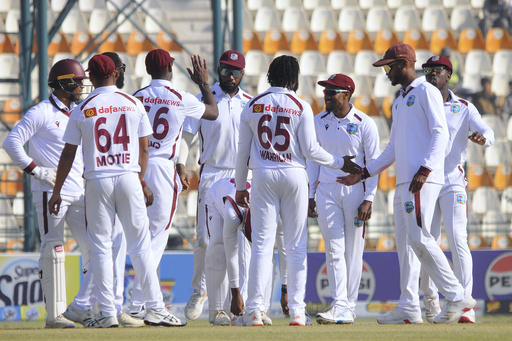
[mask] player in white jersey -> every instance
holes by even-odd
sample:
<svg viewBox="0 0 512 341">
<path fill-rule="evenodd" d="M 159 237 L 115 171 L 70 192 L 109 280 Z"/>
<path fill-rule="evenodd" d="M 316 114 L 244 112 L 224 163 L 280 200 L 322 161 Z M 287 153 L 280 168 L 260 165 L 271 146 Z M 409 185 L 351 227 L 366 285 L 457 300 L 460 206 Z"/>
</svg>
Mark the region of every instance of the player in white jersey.
<svg viewBox="0 0 512 341">
<path fill-rule="evenodd" d="M 85 327 L 118 327 L 113 288 L 113 268 L 111 235 L 115 217 L 117 213 L 125 232 L 127 247 L 136 275 L 142 284 L 147 311 L 144 321 L 147 325 L 182 326 L 183 324 L 165 308 L 152 254 L 148 220 L 144 201 L 143 180 L 147 162 L 148 148 L 148 136 L 153 132 L 142 103 L 134 97 L 119 91 L 115 86 L 115 64 L 108 56 L 96 55 L 90 59 L 88 66 L 91 82 L 95 89 L 72 113 L 63 139 L 66 143 L 60 159 L 54 191 L 49 204 L 51 213 L 59 214 L 61 201 L 60 190 L 68 174 L 78 146 L 82 145 L 84 164 L 84 176 L 86 180 L 86 214 L 88 225 L 88 234 L 91 240 L 91 269 L 93 273 L 99 312 Z"/>
<path fill-rule="evenodd" d="M 336 177 L 348 175 L 340 170 L 332 169 L 307 160 L 307 172 L 309 180 L 309 209 L 311 217 L 318 216 L 318 222 L 325 242 L 326 264 L 330 290 L 333 301 L 328 309 L 316 315 L 317 322 L 321 324 L 353 324 L 363 264 L 362 259 L 364 246 L 366 222 L 371 216 L 373 199 L 376 193 L 378 177 L 372 177 L 351 187 L 338 183 Z M 375 159 L 379 153 L 379 136 L 376 124 L 370 117 L 353 106 L 349 101 L 356 87 L 351 77 L 341 74 L 334 74 L 327 80 L 318 82 L 318 84 L 325 87 L 324 94 L 326 110 L 315 116 L 314 120 L 316 135 L 320 145 L 327 151 L 337 156 L 356 155 L 355 162 L 362 165 Z M 318 208 L 318 214 L 314 211 Z"/>
<path fill-rule="evenodd" d="M 160 261 L 166 247 L 171 224 L 178 204 L 178 196 L 182 189 L 180 178 L 176 171 L 175 163 L 178 157 L 183 122 L 187 116 L 196 119 L 215 120 L 218 115 L 217 105 L 208 85 L 208 72 L 205 61 L 202 67 L 200 56 L 192 56 L 195 73 L 188 71 L 193 81 L 198 84 L 204 99 L 204 104 L 193 95 L 174 89 L 171 83 L 173 59 L 168 52 L 161 49 L 155 49 L 147 54 L 145 62 L 147 72 L 153 77 L 150 85 L 135 92 L 134 96 L 142 102 L 153 127 L 153 134 L 149 136 L 149 157 L 145 177 L 148 187 L 152 189 L 155 199 L 153 205 L 148 206 L 147 210 L 150 223 L 151 239 L 154 261 L 158 268 L 157 274 L 159 278 Z M 141 287 L 139 282 L 135 279 L 129 311 L 132 316 L 142 316 L 144 312 Z"/>
<path fill-rule="evenodd" d="M 466 154 L 468 139 L 477 144 L 488 147 L 494 144 L 494 131 L 482 120 L 481 116 L 473 104 L 455 95 L 448 87 L 452 72 L 452 65 L 449 59 L 443 56 L 432 56 L 422 66 L 425 72 L 427 81 L 439 89 L 443 97 L 444 109 L 450 134 L 449 151 L 445 159 L 444 166 L 445 182 L 440 192 L 435 209 L 432 225 L 432 234 L 440 243 L 441 227 L 441 217 L 443 218 L 446 234 L 452 257 L 454 272 L 459 281 L 464 288 L 467 295 L 471 295 L 473 283 L 473 265 L 472 258 L 467 240 L 467 214 L 468 206 L 466 188 L 467 181 L 464 175 L 463 166 L 466 160 Z M 440 309 L 437 288 L 423 270 L 421 275 L 420 287 L 424 293 L 423 300 L 425 305 L 427 321 L 432 322 L 433 318 Z M 463 314 L 459 319 L 458 323 L 475 323 L 475 314 L 473 308 Z"/>
<path fill-rule="evenodd" d="M 250 217 L 249 210 L 238 206 L 235 202 L 235 178 L 225 178 L 216 182 L 206 193 L 205 198 L 206 224 L 210 239 L 207 247 L 205 267 L 209 306 L 209 321 L 214 325 L 231 325 L 231 319 L 229 315 L 229 310 L 235 317 L 242 314 L 244 302 L 247 298 L 247 285 L 248 263 L 250 259 Z M 284 249 L 282 232 L 280 228 L 276 242 L 279 254 L 279 264 L 283 294 L 281 301 L 283 312 L 287 313 L 286 276 L 286 255 Z M 266 309 L 262 312 L 262 319 L 264 324 L 271 325 L 273 321 L 267 316 L 267 311 L 270 307 L 272 292 L 273 279 L 271 276 L 265 292 Z M 250 192 L 251 185 L 249 179 L 245 187 Z M 229 299 L 231 295 L 231 304 Z"/>
<path fill-rule="evenodd" d="M 380 324 L 422 323 L 418 294 L 420 266 L 421 264 L 446 298 L 444 309 L 434 318 L 434 323 L 449 323 L 459 318 L 463 312 L 472 308 L 476 303 L 471 295 L 467 295 L 452 271 L 447 259 L 431 233 L 431 225 L 436 201 L 444 181 L 444 159 L 449 137 L 440 91 L 422 78 L 416 78 L 415 66 L 416 54 L 410 45 L 401 43 L 391 46 L 380 60 L 372 64 L 376 67 L 383 66 L 389 79 L 393 85 L 402 84 L 400 94 L 395 100 L 392 107 L 393 124 L 389 143 L 377 159 L 367 164 L 363 178 L 378 174 L 396 161 L 396 188 L 394 202 L 395 236 L 400 268 L 401 295 L 397 307 L 389 313 L 376 319 Z"/>
<path fill-rule="evenodd" d="M 64 145 L 62 139 L 71 112 L 80 98 L 84 88 L 82 81 L 87 78 L 82 66 L 77 60 L 65 59 L 54 64 L 49 72 L 48 85 L 55 90 L 48 99 L 42 101 L 30 109 L 13 129 L 3 143 L 4 148 L 14 162 L 23 170 L 34 177 L 31 183 L 32 194 L 37 214 L 39 230 L 41 238 L 39 268 L 47 313 L 46 328 L 63 328 L 74 327 L 73 323 L 62 316 L 66 308 L 66 298 L 64 264 L 64 225 L 67 223 L 82 252 L 85 272 L 87 268 L 89 251 L 84 209 L 83 164 L 82 158 L 78 157 L 73 164 L 68 178 L 62 188 L 62 210 L 58 216 L 49 215 L 48 200 L 52 193 L 59 157 Z M 27 154 L 23 147 L 28 141 L 29 149 Z"/>
<path fill-rule="evenodd" d="M 288 290 L 288 306 L 290 310 L 290 325 L 306 325 L 305 305 L 304 300 L 307 271 L 306 266 L 308 197 L 308 183 L 306 171 L 306 157 L 326 166 L 356 173 L 362 169 L 347 157 L 341 158 L 331 155 L 319 146 L 315 135 L 312 109 L 309 104 L 298 97 L 295 93 L 298 87 L 299 67 L 297 59 L 291 56 L 284 55 L 274 59 L 269 68 L 267 76 L 271 87 L 265 92 L 255 97 L 244 109 L 241 116 L 236 171 L 236 202 L 239 206 L 248 207 L 249 195 L 245 187 L 249 167 L 253 173 L 251 200 L 252 249 L 249 275 L 248 298 L 243 319 L 245 325 L 262 325 L 261 314 L 265 304 L 263 300 L 265 287 L 271 274 L 272 255 L 279 216 L 282 221 L 285 248 L 287 256 Z"/>
<path fill-rule="evenodd" d="M 205 258 L 208 236 L 205 223 L 204 206 L 204 197 L 207 189 L 211 187 L 217 180 L 228 177 L 234 177 L 240 116 L 242 110 L 251 97 L 239 87 L 244 75 L 245 61 L 243 54 L 233 50 L 228 50 L 221 55 L 217 71 L 219 80 L 211 89 L 217 103 L 219 115 L 215 121 L 199 120 L 191 118 L 186 118 L 183 127 L 183 141 L 177 166 L 185 188 L 189 186 L 185 170 L 186 159 L 188 154 L 188 149 L 195 135 L 199 133 L 200 143 L 200 178 L 198 192 L 198 206 L 196 224 L 196 240 L 194 246 L 194 271 L 191 285 L 193 292 L 185 308 L 185 314 L 186 318 L 193 320 L 198 318 L 202 312 L 204 303 L 207 297 L 204 270 Z M 204 100 L 202 94 L 197 96 Z"/>
</svg>

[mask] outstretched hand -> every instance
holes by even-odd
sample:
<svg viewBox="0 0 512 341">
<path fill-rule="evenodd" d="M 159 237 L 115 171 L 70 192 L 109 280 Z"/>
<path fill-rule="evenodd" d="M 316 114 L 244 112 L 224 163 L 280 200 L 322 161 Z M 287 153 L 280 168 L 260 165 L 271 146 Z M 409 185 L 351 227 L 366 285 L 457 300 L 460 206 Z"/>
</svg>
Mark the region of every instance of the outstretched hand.
<svg viewBox="0 0 512 341">
<path fill-rule="evenodd" d="M 361 178 L 359 174 L 349 174 L 349 175 L 341 177 L 337 177 L 336 180 L 336 182 L 340 183 L 346 186 L 351 186 L 361 181 Z"/>
<path fill-rule="evenodd" d="M 354 174 L 362 174 L 363 172 L 363 168 L 352 161 L 356 156 L 349 156 L 347 155 L 343 157 L 344 161 L 344 164 L 341 170 L 347 173 Z"/>
<path fill-rule="evenodd" d="M 201 63 L 201 57 L 198 55 L 192 55 L 191 58 L 193 71 L 189 68 L 187 68 L 187 72 L 188 72 L 190 77 L 193 82 L 199 85 L 204 84 L 208 84 L 208 71 L 206 62 L 205 58 L 204 60 L 203 58 Z"/>
<path fill-rule="evenodd" d="M 468 139 L 477 144 L 481 145 L 485 145 L 486 141 L 486 138 L 479 132 L 473 132 L 473 134 L 469 136 L 468 135 Z"/>
</svg>

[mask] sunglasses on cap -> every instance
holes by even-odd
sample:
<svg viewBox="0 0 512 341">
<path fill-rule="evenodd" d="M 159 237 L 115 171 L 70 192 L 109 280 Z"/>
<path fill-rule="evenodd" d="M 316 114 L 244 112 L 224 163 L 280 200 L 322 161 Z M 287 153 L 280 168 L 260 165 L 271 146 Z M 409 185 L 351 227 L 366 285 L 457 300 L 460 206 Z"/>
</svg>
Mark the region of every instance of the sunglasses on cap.
<svg viewBox="0 0 512 341">
<path fill-rule="evenodd" d="M 126 69 L 126 64 L 123 63 L 121 66 L 118 66 L 114 69 L 118 70 L 116 69 L 122 69 L 124 72 Z"/>
<path fill-rule="evenodd" d="M 334 96 L 339 93 L 343 93 L 348 92 L 350 91 L 343 89 L 325 89 L 323 90 L 324 96 Z"/>
<path fill-rule="evenodd" d="M 222 68 L 220 70 L 220 75 L 223 76 L 227 77 L 233 75 L 234 78 L 239 78 L 242 74 L 243 70 L 236 69 Z"/>
<path fill-rule="evenodd" d="M 446 70 L 446 68 L 442 66 L 438 66 L 434 67 L 426 67 L 423 69 L 425 74 L 432 74 L 430 73 L 435 72 L 437 74 L 441 73 L 443 71 L 441 70 Z"/>
</svg>

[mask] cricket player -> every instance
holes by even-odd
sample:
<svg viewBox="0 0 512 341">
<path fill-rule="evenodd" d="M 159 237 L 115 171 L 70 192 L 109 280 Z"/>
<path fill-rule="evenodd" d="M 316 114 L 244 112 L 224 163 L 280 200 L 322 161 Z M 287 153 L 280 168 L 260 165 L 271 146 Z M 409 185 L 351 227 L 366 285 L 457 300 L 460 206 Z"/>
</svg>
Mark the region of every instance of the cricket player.
<svg viewBox="0 0 512 341">
<path fill-rule="evenodd" d="M 195 55 L 191 57 L 194 73 L 188 68 L 191 79 L 198 84 L 205 102 L 201 102 L 193 95 L 174 89 L 171 81 L 173 73 L 173 59 L 166 50 L 156 49 L 147 54 L 145 62 L 147 72 L 152 78 L 150 85 L 135 92 L 134 96 L 140 100 L 148 113 L 148 117 L 153 127 L 153 134 L 149 136 L 149 155 L 145 178 L 148 187 L 152 189 L 154 196 L 154 203 L 147 208 L 150 225 L 151 239 L 154 261 L 158 269 L 157 274 L 160 279 L 160 262 L 168 241 L 169 232 L 178 202 L 178 196 L 182 189 L 180 179 L 175 166 L 178 156 L 183 122 L 187 116 L 196 119 L 215 120 L 218 116 L 217 105 L 208 85 L 208 72 L 205 61 L 201 62 L 201 58 Z M 129 311 L 132 316 L 143 318 L 145 313 L 141 287 L 139 282 L 135 279 Z"/>
<path fill-rule="evenodd" d="M 372 177 L 351 187 L 338 183 L 336 178 L 347 174 L 340 170 L 332 169 L 307 160 L 307 172 L 309 180 L 309 210 L 312 217 L 318 216 L 318 222 L 325 242 L 326 264 L 330 290 L 333 301 L 328 309 L 315 315 L 319 324 L 351 324 L 354 320 L 358 294 L 362 272 L 366 222 L 371 216 L 373 199 L 376 193 L 378 177 Z M 353 106 L 349 101 L 355 89 L 355 84 L 351 78 L 343 74 L 334 74 L 327 80 L 317 82 L 324 87 L 324 97 L 326 110 L 315 116 L 314 120 L 316 135 L 320 145 L 327 151 L 337 156 L 356 155 L 355 162 L 362 165 L 377 158 L 379 154 L 379 136 L 376 124 L 370 117 Z M 315 208 L 319 210 L 315 215 Z"/>
<path fill-rule="evenodd" d="M 453 70 L 451 61 L 446 56 L 439 55 L 430 57 L 422 66 L 426 76 L 426 80 L 440 90 L 443 98 L 445 114 L 449 130 L 449 151 L 444 162 L 444 173 L 445 181 L 436 203 L 432 225 L 432 234 L 440 243 L 441 229 L 441 216 L 443 220 L 448 242 L 452 255 L 454 273 L 465 291 L 466 295 L 472 295 L 473 279 L 473 263 L 467 240 L 467 218 L 468 204 L 466 188 L 467 181 L 464 175 L 463 165 L 466 160 L 466 154 L 468 139 L 477 144 L 487 147 L 493 145 L 495 139 L 493 130 L 482 120 L 481 116 L 473 104 L 455 95 L 448 87 Z M 421 275 L 420 287 L 424 293 L 423 300 L 426 311 L 426 320 L 431 323 L 436 315 L 440 312 L 438 291 L 435 285 L 423 269 Z M 475 323 L 475 313 L 472 309 L 463 313 L 457 322 L 462 323 Z"/>
<path fill-rule="evenodd" d="M 236 204 L 242 207 L 248 207 L 249 194 L 246 188 L 248 169 L 252 169 L 253 175 L 251 198 L 252 247 L 246 312 L 243 316 L 244 326 L 262 326 L 261 312 L 265 309 L 264 292 L 270 276 L 274 245 L 279 217 L 282 221 L 285 248 L 287 256 L 288 292 L 290 315 L 290 326 L 304 326 L 306 322 L 305 305 L 304 301 L 307 271 L 306 267 L 308 191 L 308 181 L 306 171 L 306 157 L 324 165 L 351 173 L 361 172 L 361 167 L 349 160 L 354 157 L 346 156 L 342 158 L 333 156 L 320 147 L 315 136 L 312 110 L 309 104 L 298 97 L 295 92 L 299 85 L 299 64 L 295 57 L 284 55 L 274 59 L 269 68 L 267 77 L 271 86 L 268 90 L 254 98 L 243 110 L 240 122 L 239 145 L 236 167 Z"/>
<path fill-rule="evenodd" d="M 59 214 L 62 199 L 60 193 L 64 182 L 71 168 L 78 145 L 82 144 L 84 161 L 84 177 L 86 181 L 86 214 L 88 225 L 87 231 L 91 242 L 91 268 L 96 288 L 99 312 L 86 326 L 93 328 L 117 327 L 119 324 L 114 303 L 112 245 L 111 236 L 114 219 L 117 213 L 125 232 L 127 247 L 136 275 L 142 283 L 147 312 L 144 318 L 145 325 L 180 326 L 185 325 L 166 309 L 163 301 L 152 253 L 148 219 L 144 200 L 143 183 L 148 153 L 148 137 L 153 131 L 141 102 L 134 97 L 119 91 L 115 85 L 115 64 L 109 57 L 102 55 L 94 55 L 88 63 L 89 77 L 95 89 L 84 102 L 73 111 L 63 139 L 66 143 L 60 159 L 54 191 L 49 203 L 51 214 Z"/>
</svg>

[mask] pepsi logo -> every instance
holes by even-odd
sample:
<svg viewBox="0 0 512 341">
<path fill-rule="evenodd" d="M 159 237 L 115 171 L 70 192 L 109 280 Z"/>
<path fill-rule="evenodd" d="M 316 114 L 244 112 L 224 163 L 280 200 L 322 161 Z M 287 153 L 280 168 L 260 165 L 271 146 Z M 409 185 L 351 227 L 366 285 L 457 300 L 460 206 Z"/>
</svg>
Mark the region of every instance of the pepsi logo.
<svg viewBox="0 0 512 341">
<path fill-rule="evenodd" d="M 508 252 L 502 254 L 495 259 L 492 262 L 487 269 L 485 276 L 485 290 L 490 300 L 512 300 L 512 252 Z"/>
</svg>

